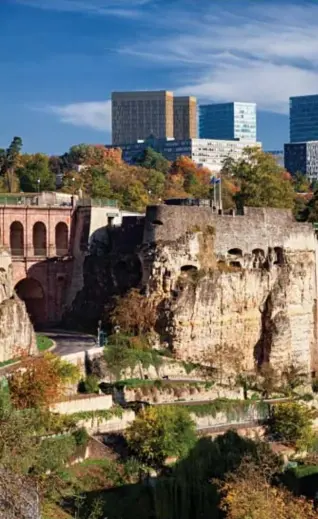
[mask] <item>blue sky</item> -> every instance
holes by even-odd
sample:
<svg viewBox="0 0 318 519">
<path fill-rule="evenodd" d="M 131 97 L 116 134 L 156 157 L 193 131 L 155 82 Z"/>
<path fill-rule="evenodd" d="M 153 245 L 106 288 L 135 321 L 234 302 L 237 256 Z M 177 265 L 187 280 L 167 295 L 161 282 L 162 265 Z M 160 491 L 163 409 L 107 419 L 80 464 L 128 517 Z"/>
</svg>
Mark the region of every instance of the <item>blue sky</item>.
<svg viewBox="0 0 318 519">
<path fill-rule="evenodd" d="M 263 143 L 265 149 L 279 149 L 288 139 L 288 99 L 290 95 L 318 93 L 318 1 L 295 3 L 285 0 L 260 0 L 239 2 L 233 0 L 0 0 L 1 29 L 0 34 L 0 147 L 6 147 L 14 134 L 21 136 L 24 142 L 24 151 L 31 152 L 62 153 L 72 145 L 81 142 L 110 143 L 110 94 L 112 90 L 170 89 L 180 94 L 196 95 L 201 102 L 234 100 L 256 102 L 258 106 L 258 137 Z"/>
</svg>

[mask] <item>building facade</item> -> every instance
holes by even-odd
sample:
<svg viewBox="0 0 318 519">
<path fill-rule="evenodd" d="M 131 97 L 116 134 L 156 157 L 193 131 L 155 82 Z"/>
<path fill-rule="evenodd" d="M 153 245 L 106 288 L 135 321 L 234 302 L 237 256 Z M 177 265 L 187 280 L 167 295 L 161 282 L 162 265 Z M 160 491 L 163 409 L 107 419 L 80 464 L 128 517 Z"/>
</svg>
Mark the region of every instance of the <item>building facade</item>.
<svg viewBox="0 0 318 519">
<path fill-rule="evenodd" d="M 233 102 L 229 103 L 200 105 L 199 124 L 200 138 L 206 139 L 229 140 L 237 139 L 243 141 L 256 142 L 257 126 L 256 107 L 256 103 L 250 103 Z"/>
<path fill-rule="evenodd" d="M 174 99 L 174 139 L 179 140 L 197 138 L 197 102 L 195 97 L 180 97 L 176 96 Z"/>
<path fill-rule="evenodd" d="M 284 154 L 285 160 L 285 167 L 289 173 L 293 175 L 298 172 L 300 172 L 307 176 L 311 180 L 318 180 L 318 140 L 315 141 L 291 143 L 285 144 L 284 148 L 285 148 Z"/>
<path fill-rule="evenodd" d="M 318 140 L 318 95 L 310 95 L 306 96 L 290 97 L 290 143 L 303 143 L 309 141 L 314 141 Z"/>
<path fill-rule="evenodd" d="M 174 130 L 173 105 L 173 93 L 166 91 L 142 91 L 138 92 L 112 92 L 112 144 L 117 146 L 123 143 L 131 143 L 145 139 L 152 135 L 159 139 L 172 138 Z"/>
<path fill-rule="evenodd" d="M 223 162 L 226 158 L 230 157 L 236 160 L 240 158 L 244 150 L 248 145 L 246 142 L 233 140 L 228 141 L 224 140 L 202 139 L 187 139 L 183 140 L 165 139 L 162 140 L 148 139 L 144 141 L 121 145 L 123 160 L 129 164 L 133 164 L 138 156 L 147 148 L 150 147 L 161 154 L 170 161 L 174 161 L 181 156 L 189 156 L 196 164 L 208 167 L 211 171 L 216 172 L 221 170 Z M 253 143 L 253 146 L 261 147 L 261 143 Z"/>
</svg>

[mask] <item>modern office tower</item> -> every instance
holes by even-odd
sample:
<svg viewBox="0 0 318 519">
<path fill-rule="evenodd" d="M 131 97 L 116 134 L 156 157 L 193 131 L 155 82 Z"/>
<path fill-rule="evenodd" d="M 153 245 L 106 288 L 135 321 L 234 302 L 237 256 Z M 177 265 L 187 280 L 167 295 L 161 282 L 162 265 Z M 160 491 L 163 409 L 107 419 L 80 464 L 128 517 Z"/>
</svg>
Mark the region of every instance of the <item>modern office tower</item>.
<svg viewBox="0 0 318 519">
<path fill-rule="evenodd" d="M 151 135 L 159 139 L 172 138 L 174 129 L 173 112 L 173 93 L 166 91 L 141 91 L 137 92 L 112 92 L 112 144 L 117 145 L 131 143 L 141 140 L 146 139 Z"/>
<path fill-rule="evenodd" d="M 305 96 L 290 97 L 290 142 L 293 143 L 299 142 L 300 143 L 318 140 L 318 95 L 309 95 Z"/>
<path fill-rule="evenodd" d="M 174 139 L 179 140 L 197 138 L 197 102 L 195 97 L 174 97 Z"/>
<path fill-rule="evenodd" d="M 257 127 L 256 110 L 256 103 L 231 102 L 227 103 L 203 105 L 200 106 L 199 126 L 200 138 L 208 139 L 237 140 L 256 142 L 256 131 Z"/>
<path fill-rule="evenodd" d="M 284 161 L 286 170 L 293 175 L 298 172 L 305 174 L 310 180 L 318 180 L 318 140 L 316 141 L 289 143 L 284 145 Z"/>
<path fill-rule="evenodd" d="M 225 158 L 230 157 L 236 160 L 242 156 L 243 152 L 247 145 L 246 142 L 235 140 L 229 140 L 187 139 L 188 140 L 161 139 L 157 140 L 152 138 L 137 142 L 124 144 L 120 146 L 122 150 L 122 157 L 124 161 L 130 164 L 134 163 L 136 159 L 146 148 L 150 147 L 161 154 L 170 161 L 174 161 L 181 156 L 189 156 L 196 164 L 207 167 L 213 172 L 217 172 L 221 170 Z M 253 145 L 261 148 L 261 143 L 256 142 Z M 105 147 L 111 148 L 113 146 L 109 145 Z"/>
</svg>

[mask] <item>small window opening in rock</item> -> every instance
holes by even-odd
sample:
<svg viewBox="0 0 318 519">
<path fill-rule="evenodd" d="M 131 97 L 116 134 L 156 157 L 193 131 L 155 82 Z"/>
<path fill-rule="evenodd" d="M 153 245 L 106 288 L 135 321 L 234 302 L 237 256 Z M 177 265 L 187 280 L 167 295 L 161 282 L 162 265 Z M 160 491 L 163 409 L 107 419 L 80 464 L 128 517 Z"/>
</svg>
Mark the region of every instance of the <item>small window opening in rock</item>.
<svg viewBox="0 0 318 519">
<path fill-rule="evenodd" d="M 283 249 L 280 247 L 275 247 L 274 250 L 276 258 L 274 261 L 274 264 L 281 265 L 285 264 L 284 263 L 284 256 Z"/>
<path fill-rule="evenodd" d="M 254 254 L 256 256 L 261 257 L 265 257 L 265 253 L 264 250 L 260 249 L 256 248 L 258 249 L 254 249 L 252 252 L 252 254 Z"/>
<path fill-rule="evenodd" d="M 232 261 L 231 263 L 230 261 L 230 266 L 233 267 L 238 268 L 242 268 L 241 263 L 238 261 Z"/>
<path fill-rule="evenodd" d="M 153 220 L 152 223 L 154 225 L 163 225 L 163 222 L 161 220 L 155 219 L 157 220 Z"/>
<path fill-rule="evenodd" d="M 186 265 L 181 267 L 181 272 L 195 272 L 199 269 L 195 266 L 191 265 Z"/>
<path fill-rule="evenodd" d="M 228 254 L 237 256 L 241 256 L 243 255 L 243 251 L 241 249 L 237 248 L 233 248 L 228 251 Z"/>
</svg>

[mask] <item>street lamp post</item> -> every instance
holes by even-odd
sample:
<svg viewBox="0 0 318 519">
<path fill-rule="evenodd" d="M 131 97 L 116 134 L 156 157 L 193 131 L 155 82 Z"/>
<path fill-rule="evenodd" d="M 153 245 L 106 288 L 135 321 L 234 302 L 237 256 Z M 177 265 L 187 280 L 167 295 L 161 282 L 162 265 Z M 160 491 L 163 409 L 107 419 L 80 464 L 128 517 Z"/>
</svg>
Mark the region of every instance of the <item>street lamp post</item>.
<svg viewBox="0 0 318 519">
<path fill-rule="evenodd" d="M 38 194 L 40 191 L 40 180 L 38 177 L 37 181 L 38 187 Z"/>
</svg>

